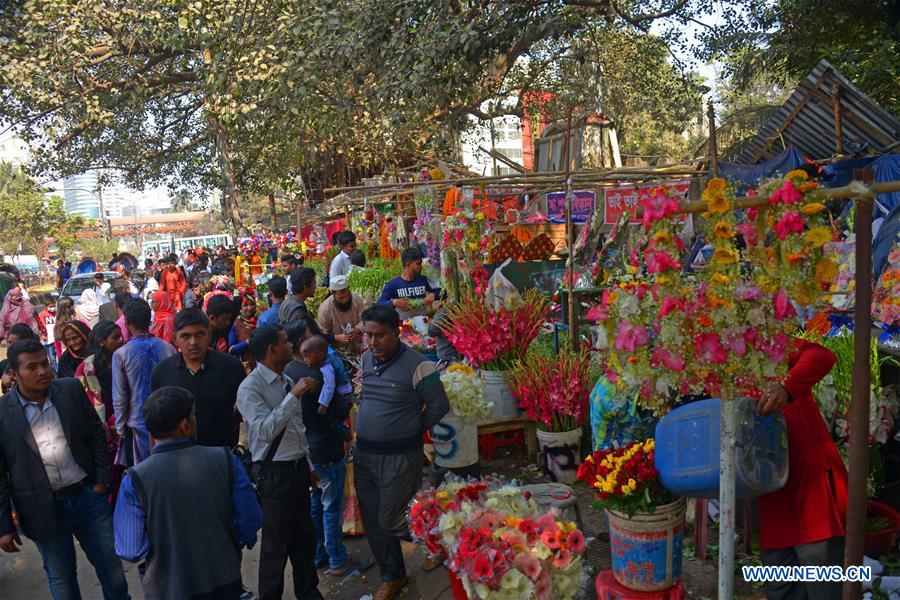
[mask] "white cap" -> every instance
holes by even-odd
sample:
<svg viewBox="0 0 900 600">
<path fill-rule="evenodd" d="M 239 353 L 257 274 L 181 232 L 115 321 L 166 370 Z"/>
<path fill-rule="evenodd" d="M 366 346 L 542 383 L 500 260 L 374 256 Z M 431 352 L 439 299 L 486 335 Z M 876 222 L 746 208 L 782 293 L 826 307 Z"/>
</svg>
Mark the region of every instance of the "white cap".
<svg viewBox="0 0 900 600">
<path fill-rule="evenodd" d="M 329 287 L 331 291 L 341 291 L 349 288 L 349 282 L 348 277 L 343 275 L 339 275 L 334 277 L 330 279 Z"/>
</svg>

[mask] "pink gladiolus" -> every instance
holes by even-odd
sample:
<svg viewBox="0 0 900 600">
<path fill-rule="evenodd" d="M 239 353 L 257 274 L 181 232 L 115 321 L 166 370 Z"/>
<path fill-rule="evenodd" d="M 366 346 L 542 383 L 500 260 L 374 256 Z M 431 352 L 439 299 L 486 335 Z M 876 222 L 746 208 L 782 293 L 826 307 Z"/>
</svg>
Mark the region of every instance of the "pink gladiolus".
<svg viewBox="0 0 900 600">
<path fill-rule="evenodd" d="M 461 243 L 463 239 L 463 231 L 458 229 L 453 232 L 454 238 L 457 243 Z"/>
<path fill-rule="evenodd" d="M 802 200 L 802 195 L 799 191 L 795 189 L 793 181 L 787 180 L 784 185 L 771 196 L 769 200 L 770 205 L 780 203 L 787 205 L 796 203 Z"/>
<path fill-rule="evenodd" d="M 715 333 L 707 333 L 698 335 L 695 339 L 695 349 L 700 360 L 706 362 L 713 364 L 721 363 L 727 361 L 727 354 L 721 345 L 719 336 Z"/>
<path fill-rule="evenodd" d="M 646 253 L 645 257 L 648 273 L 653 274 L 663 273 L 668 270 L 676 270 L 681 267 L 680 263 L 664 251 L 652 251 Z"/>
<path fill-rule="evenodd" d="M 747 209 L 746 216 L 749 221 L 753 221 L 757 218 L 758 214 L 758 209 L 754 207 L 750 207 L 752 208 Z M 748 190 L 748 196 L 750 195 Z"/>
<path fill-rule="evenodd" d="M 599 306 L 595 306 L 590 308 L 586 314 L 584 319 L 591 321 L 604 321 L 608 319 L 609 315 L 607 310 L 603 309 Z"/>
<path fill-rule="evenodd" d="M 774 298 L 774 316 L 776 320 L 783 320 L 789 318 L 795 317 L 797 314 L 788 297 L 784 289 L 779 289 Z"/>
<path fill-rule="evenodd" d="M 615 343 L 615 347 L 619 350 L 624 350 L 630 352 L 634 352 L 637 347 L 645 345 L 649 339 L 647 331 L 641 327 L 637 327 L 628 322 L 619 322 Z"/>
<path fill-rule="evenodd" d="M 682 372 L 685 367 L 683 358 L 672 353 L 668 350 L 662 347 L 658 347 L 654 350 L 652 358 L 655 365 L 663 364 L 667 368 L 675 372 Z"/>
<path fill-rule="evenodd" d="M 785 240 L 789 235 L 803 232 L 805 224 L 803 217 L 797 211 L 789 211 L 784 213 L 776 225 L 775 229 L 780 240 Z"/>
</svg>

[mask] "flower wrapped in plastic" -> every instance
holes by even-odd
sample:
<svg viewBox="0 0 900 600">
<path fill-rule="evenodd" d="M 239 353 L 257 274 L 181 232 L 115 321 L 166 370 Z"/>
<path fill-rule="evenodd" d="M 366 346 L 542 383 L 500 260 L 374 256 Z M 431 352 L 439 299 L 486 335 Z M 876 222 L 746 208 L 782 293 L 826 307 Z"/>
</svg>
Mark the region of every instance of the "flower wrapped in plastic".
<svg viewBox="0 0 900 600">
<path fill-rule="evenodd" d="M 440 376 L 450 403 L 451 411 L 457 416 L 464 419 L 469 419 L 487 416 L 493 404 L 486 401 L 482 383 L 474 369 L 467 365 L 460 363 L 453 363 Z"/>
</svg>

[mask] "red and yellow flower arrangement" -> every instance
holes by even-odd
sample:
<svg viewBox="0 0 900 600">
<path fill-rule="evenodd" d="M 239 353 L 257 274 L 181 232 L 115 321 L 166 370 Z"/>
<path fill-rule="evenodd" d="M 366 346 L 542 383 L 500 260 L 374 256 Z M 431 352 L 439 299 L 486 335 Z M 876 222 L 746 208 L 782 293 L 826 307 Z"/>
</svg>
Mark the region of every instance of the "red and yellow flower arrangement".
<svg viewBox="0 0 900 600">
<path fill-rule="evenodd" d="M 594 489 L 598 499 L 594 507 L 612 509 L 626 514 L 630 517 L 639 512 L 653 512 L 655 508 L 673 502 L 676 498 L 662 486 L 655 464 L 655 440 L 651 438 L 642 442 L 637 442 L 622 448 L 598 451 L 586 458 L 579 468 L 578 478 Z"/>
</svg>

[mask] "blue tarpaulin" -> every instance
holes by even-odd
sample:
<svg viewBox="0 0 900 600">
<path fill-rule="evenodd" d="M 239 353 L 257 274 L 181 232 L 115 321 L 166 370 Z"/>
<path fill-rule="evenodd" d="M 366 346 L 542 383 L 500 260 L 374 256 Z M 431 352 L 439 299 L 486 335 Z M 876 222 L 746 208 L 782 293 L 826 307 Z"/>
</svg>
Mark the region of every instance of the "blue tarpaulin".
<svg viewBox="0 0 900 600">
<path fill-rule="evenodd" d="M 838 187 L 847 185 L 852 181 L 854 169 L 873 169 L 876 183 L 900 180 L 900 154 L 889 154 L 884 156 L 848 159 L 835 162 L 823 168 L 823 182 L 826 187 Z M 900 191 L 886 194 L 878 194 L 877 199 L 877 204 L 874 214 L 875 218 L 884 217 L 900 204 Z"/>
<path fill-rule="evenodd" d="M 736 191 L 739 195 L 744 193 L 747 189 L 756 186 L 759 181 L 764 178 L 777 175 L 782 175 L 802 165 L 806 162 L 801 154 L 790 145 L 786 150 L 768 160 L 753 165 L 734 163 L 719 163 L 719 176 L 733 183 L 738 184 Z"/>
</svg>

